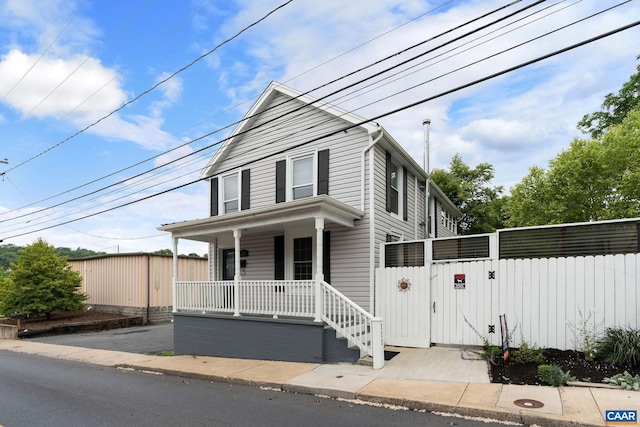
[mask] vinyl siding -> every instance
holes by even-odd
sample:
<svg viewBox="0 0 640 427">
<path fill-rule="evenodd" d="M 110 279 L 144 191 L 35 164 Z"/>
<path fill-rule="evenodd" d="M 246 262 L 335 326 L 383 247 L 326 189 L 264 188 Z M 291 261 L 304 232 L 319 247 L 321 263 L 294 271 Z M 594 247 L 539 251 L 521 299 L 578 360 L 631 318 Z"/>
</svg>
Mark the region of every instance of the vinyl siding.
<svg viewBox="0 0 640 427">
<path fill-rule="evenodd" d="M 345 127 L 347 123 L 333 116 L 306 105 L 303 110 L 293 114 L 295 119 L 279 119 L 280 125 L 260 128 L 250 134 L 237 138 L 234 144 L 230 146 L 226 157 L 217 168 L 218 173 L 234 169 L 248 162 L 255 162 L 242 167 L 251 168 L 251 209 L 275 204 L 275 162 L 286 158 L 319 150 L 329 149 L 329 196 L 357 209 L 361 209 L 361 158 L 363 149 L 369 144 L 369 137 L 365 129 L 355 128 L 266 158 L 262 158 Z M 369 309 L 369 219 L 367 215 L 357 222 L 355 228 L 347 228 L 325 223 L 325 229 L 331 231 L 331 281 L 334 286 L 365 309 Z M 268 233 L 259 235 L 242 235 L 241 247 L 248 250 L 247 267 L 241 280 L 272 280 L 274 275 L 273 238 L 277 233 Z M 262 114 L 253 126 L 265 123 L 289 110 L 300 107 L 302 103 L 294 101 Z M 287 98 L 281 95 L 273 98 L 272 105 L 283 103 Z M 368 209 L 368 199 L 365 204 Z"/>
<path fill-rule="evenodd" d="M 241 167 L 251 169 L 251 208 L 257 208 L 272 205 L 275 201 L 275 162 L 293 156 L 312 152 L 316 150 L 329 149 L 329 196 L 356 208 L 360 208 L 360 161 L 361 151 L 369 142 L 367 133 L 359 128 L 340 133 L 296 148 L 291 147 L 338 130 L 346 126 L 345 122 L 314 108 L 306 106 L 303 109 L 293 114 L 293 118 L 286 117 L 236 138 L 228 148 L 225 159 L 217 166 L 217 174 Z M 286 104 L 264 113 L 257 118 L 254 127 L 267 123 L 275 117 L 304 105 L 298 101 L 292 101 Z M 281 95 L 274 98 L 272 105 L 283 103 L 287 98 Z M 289 148 L 286 152 L 275 154 Z"/>
<path fill-rule="evenodd" d="M 386 211 L 386 154 L 383 148 L 375 146 L 375 160 L 376 164 L 374 181 L 375 189 L 374 195 L 375 223 L 375 267 L 379 266 L 379 249 L 380 243 L 386 242 L 386 236 L 388 233 L 399 234 L 403 235 L 403 240 L 414 240 L 424 238 L 424 227 L 416 226 L 416 220 L 418 223 L 424 220 L 424 191 L 416 188 L 416 181 L 411 173 L 409 173 L 407 190 L 408 204 L 408 217 L 407 221 L 402 220 L 402 215 L 397 215 Z M 416 202 L 418 206 L 416 219 Z"/>
<path fill-rule="evenodd" d="M 439 238 L 444 237 L 452 237 L 456 235 L 442 224 L 442 219 L 444 215 L 444 211 L 442 205 L 436 200 L 436 224 L 437 232 L 436 236 Z"/>
</svg>

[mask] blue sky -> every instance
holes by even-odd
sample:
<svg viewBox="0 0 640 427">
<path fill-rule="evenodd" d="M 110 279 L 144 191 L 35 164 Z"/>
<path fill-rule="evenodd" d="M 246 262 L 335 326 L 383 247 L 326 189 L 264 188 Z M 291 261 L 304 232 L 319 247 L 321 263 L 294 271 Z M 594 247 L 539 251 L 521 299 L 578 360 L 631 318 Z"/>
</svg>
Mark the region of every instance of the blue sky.
<svg viewBox="0 0 640 427">
<path fill-rule="evenodd" d="M 292 1 L 146 95 L 74 137 L 78 133 L 244 29 L 287 1 L 134 0 L 109 2 L 90 0 L 0 0 L 0 159 L 9 158 L 9 165 L 0 164 L 5 179 L 0 180 L 0 240 L 22 246 L 40 237 L 55 246 L 80 247 L 109 252 L 151 251 L 171 247 L 169 236 L 155 230 L 160 224 L 207 217 L 208 187 L 200 183 L 120 208 L 115 207 L 197 179 L 212 150 L 136 178 L 131 177 L 221 140 L 229 129 L 181 147 L 185 143 L 239 120 L 270 81 L 275 80 L 302 91 L 310 90 L 508 3 L 499 1 L 327 0 L 322 2 Z M 470 165 L 488 161 L 495 167 L 495 183 L 508 189 L 524 177 L 531 165 L 543 166 L 580 134 L 575 125 L 584 114 L 598 110 L 606 93 L 615 92 L 636 70 L 640 31 L 637 27 L 500 77 L 378 120 L 422 165 L 422 120 L 431 118 L 431 168 L 446 168 L 456 152 Z M 607 0 L 545 2 L 518 16 L 538 14 L 492 33 L 487 29 L 426 56 L 431 60 L 356 96 L 326 99 L 363 117 L 373 117 L 622 26 L 640 17 L 640 7 L 633 2 L 490 59 L 482 59 L 616 4 Z M 462 34 L 461 29 L 383 63 L 390 66 Z M 310 95 L 320 97 L 356 80 L 350 77 Z M 182 241 L 179 252 L 206 252 L 206 245 Z M 525 0 L 495 15 L 493 19 L 532 3 Z M 361 74 L 361 78 L 383 68 L 380 64 Z M 86 215 L 90 217 L 64 225 L 57 225 Z M 103 192 L 99 189 L 121 181 L 118 185 Z M 478 64 L 451 72 L 481 59 Z"/>
</svg>

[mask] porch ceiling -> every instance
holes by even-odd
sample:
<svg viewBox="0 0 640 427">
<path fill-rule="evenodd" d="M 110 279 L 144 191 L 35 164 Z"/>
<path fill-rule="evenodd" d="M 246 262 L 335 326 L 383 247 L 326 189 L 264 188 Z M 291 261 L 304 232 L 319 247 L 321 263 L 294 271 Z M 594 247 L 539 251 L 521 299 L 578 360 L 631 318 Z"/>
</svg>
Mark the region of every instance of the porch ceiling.
<svg viewBox="0 0 640 427">
<path fill-rule="evenodd" d="M 272 230 L 281 230 L 291 226 L 313 224 L 316 218 L 322 218 L 326 221 L 348 227 L 354 227 L 354 221 L 363 217 L 365 213 L 325 195 L 321 195 L 299 200 L 228 214 L 170 224 L 161 225 L 158 230 L 172 233 L 172 237 L 207 242 L 221 233 L 227 233 L 237 228 L 247 234 Z"/>
</svg>

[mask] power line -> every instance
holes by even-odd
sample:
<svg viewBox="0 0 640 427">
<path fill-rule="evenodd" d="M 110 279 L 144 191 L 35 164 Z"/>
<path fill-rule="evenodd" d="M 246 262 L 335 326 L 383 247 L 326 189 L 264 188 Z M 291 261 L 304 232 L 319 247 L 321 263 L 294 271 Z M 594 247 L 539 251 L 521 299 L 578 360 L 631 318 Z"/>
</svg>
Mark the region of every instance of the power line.
<svg viewBox="0 0 640 427">
<path fill-rule="evenodd" d="M 505 9 L 512 5 L 520 2 L 522 0 L 517 0 L 492 10 L 477 17 L 467 21 L 441 33 L 426 40 L 402 49 L 394 54 L 385 57 L 357 70 L 351 72 L 343 76 L 303 93 L 294 99 L 313 92 L 351 76 L 368 69 L 378 64 L 382 63 L 425 44 L 426 42 L 434 40 L 454 31 L 469 25 Z M 293 100 L 287 100 L 282 103 L 270 107 L 265 111 L 260 112 L 253 115 L 244 117 L 240 120 L 227 125 L 212 132 L 207 133 L 201 137 L 194 139 L 172 149 L 137 163 L 129 167 L 120 170 L 103 177 L 90 182 L 55 195 L 33 203 L 32 205 L 67 193 L 91 184 L 136 166 L 159 157 L 165 154 L 172 152 L 192 143 L 210 136 L 214 134 L 230 128 L 235 125 L 238 125 L 243 122 L 251 119 L 270 110 L 275 109 L 284 104 L 292 102 Z M 506 19 L 511 16 L 545 1 L 546 0 L 539 0 L 533 4 L 513 13 L 501 19 Z M 125 179 L 124 181 L 120 181 L 98 190 L 96 191 L 101 191 L 112 186 L 120 184 L 128 179 L 139 177 L 142 174 L 138 174 L 133 177 Z M 32 159 L 47 152 L 64 142 L 65 142 L 81 132 L 81 131 L 68 138 L 64 141 L 32 158 Z M 337 91 L 333 93 L 318 99 L 315 101 L 320 101 L 338 92 Z M 410 59 L 409 61 L 413 60 L 417 57 L 423 56 L 429 53 L 427 52 Z M 26 162 L 23 163 L 3 173 L 6 173 L 20 166 Z M 400 64 L 389 68 L 386 70 L 389 70 L 403 64 Z M 363 81 L 375 77 L 375 75 L 362 80 Z M 148 171 L 150 172 L 159 168 L 159 166 Z M 181 160 L 184 156 L 173 161 Z M 25 216 L 30 214 L 20 215 L 19 217 Z M 70 200 L 73 201 L 79 198 L 75 198 Z M 154 89 L 153 88 L 146 91 L 148 92 Z M 138 97 L 132 100 L 131 102 L 135 101 Z M 52 207 L 56 207 L 61 204 L 58 204 Z M 194 154 L 202 150 L 197 150 Z M 95 194 L 92 192 L 87 195 Z M 180 72 L 178 70 L 174 75 Z M 4 213 L 6 214 L 12 211 L 9 211 Z M 285 4 L 279 7 L 284 7 L 286 3 Z M 193 63 L 200 59 L 196 59 Z M 346 89 L 345 87 L 339 91 Z M 500 21 L 501 20 L 495 21 L 493 23 Z M 350 87 L 355 85 L 351 85 L 346 88 Z M 286 113 L 291 115 L 291 112 Z M 239 32 L 234 38 L 238 36 Z M 409 62 L 407 60 L 403 63 Z M 278 116 L 274 119 L 280 118 Z M 276 9 L 270 13 L 273 13 Z M 80 196 L 81 198 L 85 196 Z M 0 214 L 1 217 L 3 214 Z M 431 51 L 436 49 L 432 49 Z"/>
<path fill-rule="evenodd" d="M 57 207 L 61 205 L 87 196 L 93 194 L 97 193 L 105 189 L 115 185 L 120 184 L 133 179 L 139 177 L 145 173 L 143 173 L 132 177 L 128 178 L 124 180 L 110 186 L 105 187 L 99 190 L 97 190 L 86 195 L 81 196 L 76 198 L 69 201 L 63 202 L 54 206 L 40 210 L 41 211 L 55 207 Z M 270 120 L 269 122 L 264 123 L 259 126 L 262 126 L 268 124 L 268 123 L 278 119 L 296 112 L 298 110 L 293 110 L 295 111 L 290 111 L 284 114 L 282 114 L 275 118 Z M 165 164 L 151 170 L 153 170 L 158 169 L 170 163 L 174 163 L 175 162 L 183 159 L 189 156 L 197 153 L 198 152 L 188 155 L 184 156 L 171 162 Z M 458 70 L 455 70 L 432 79 L 422 83 L 423 84 L 433 81 L 444 76 L 452 73 L 461 69 L 460 67 Z M 197 151 L 199 152 L 205 150 L 207 150 L 214 146 L 219 144 L 224 141 L 224 140 L 216 143 L 203 148 L 203 149 Z M 286 121 L 290 121 L 298 119 L 305 113 L 301 113 L 301 114 L 290 118 Z M 254 128 L 249 129 L 239 134 L 235 134 L 236 137 L 241 134 L 252 131 L 256 130 L 255 126 Z M 21 215 L 21 216 L 15 218 L 9 219 L 12 220 L 20 217 L 27 216 L 34 213 L 30 213 L 30 214 Z M 265 132 L 267 130 L 264 129 L 256 131 L 259 133 Z M 404 91 L 396 93 L 394 96 L 405 91 L 409 90 L 410 89 L 405 89 Z M 315 125 L 305 129 L 308 130 L 318 125 Z M 211 135 L 209 134 L 202 136 L 205 137 Z M 279 126 L 283 126 L 282 122 L 281 124 L 280 122 Z M 182 176 L 185 176 L 191 174 L 189 173 L 184 175 Z M 241 153 L 236 156 L 240 156 L 243 154 Z M 285 103 L 282 103 L 278 105 L 282 105 Z M 503 53 L 509 49 L 506 50 L 502 52 Z M 470 64 L 467 66 L 469 66 L 474 64 Z M 386 98 L 382 98 L 385 99 L 390 98 L 388 97 Z M 273 130 L 272 130 L 268 132 L 273 132 Z M 363 108 L 362 106 L 358 109 Z M 485 60 L 489 58 L 485 58 L 484 60 Z M 476 63 L 477 63 L 481 61 L 477 61 Z M 147 187 L 147 189 L 149 188 L 151 187 Z"/>
<path fill-rule="evenodd" d="M 433 100 L 470 87 L 533 64 L 591 43 L 632 28 L 640 24 L 640 20 L 634 22 L 599 35 L 582 41 L 522 63 L 502 70 L 459 86 L 419 100 L 371 118 L 341 128 L 337 130 L 284 149 L 245 163 L 241 167 L 246 166 L 303 146 L 341 133 L 374 121 L 409 109 Z M 199 178 L 199 179 L 132 201 L 107 209 L 63 222 L 61 225 L 67 224 L 102 214 L 153 198 L 166 193 L 177 190 L 204 180 L 206 178 Z M 6 237 L 5 239 L 13 238 L 46 230 L 57 226 L 52 226 L 28 232 Z M 228 171 L 222 171 L 219 173 L 224 173 Z"/>
<path fill-rule="evenodd" d="M 0 102 L 4 101 L 8 95 L 12 92 L 35 67 L 48 51 L 52 48 L 55 43 L 61 36 L 66 30 L 79 13 L 83 10 L 86 4 L 86 0 L 85 0 L 82 5 L 70 19 L 44 51 L 40 55 L 37 59 L 31 66 L 20 78 L 9 90 L 0 100 Z"/>
<path fill-rule="evenodd" d="M 91 55 L 86 55 L 85 59 L 70 73 L 61 81 L 42 99 L 30 110 L 25 114 L 23 115 L 23 119 L 29 116 L 41 105 L 70 78 L 92 57 L 90 56 L 101 50 L 100 48 L 91 53 Z M 147 0 L 146 2 L 137 9 L 113 32 L 110 35 L 102 44 L 102 46 L 106 45 L 108 41 L 116 35 L 125 27 L 130 23 L 132 19 L 136 16 L 148 5 L 151 0 Z M 68 114 L 63 117 L 65 117 L 70 113 L 66 113 Z M 80 104 L 81 106 L 84 102 Z"/>
<path fill-rule="evenodd" d="M 287 0 L 286 2 L 268 12 L 266 15 L 250 24 L 231 37 L 220 43 L 215 47 L 192 61 L 192 62 L 176 71 L 141 93 L 114 110 L 54 145 L 24 161 L 4 172 L 5 174 L 16 169 L 56 148 L 88 130 L 115 114 L 154 90 L 158 87 L 203 59 L 210 55 L 221 47 L 235 39 L 244 33 L 293 1 L 294 0 Z"/>
</svg>

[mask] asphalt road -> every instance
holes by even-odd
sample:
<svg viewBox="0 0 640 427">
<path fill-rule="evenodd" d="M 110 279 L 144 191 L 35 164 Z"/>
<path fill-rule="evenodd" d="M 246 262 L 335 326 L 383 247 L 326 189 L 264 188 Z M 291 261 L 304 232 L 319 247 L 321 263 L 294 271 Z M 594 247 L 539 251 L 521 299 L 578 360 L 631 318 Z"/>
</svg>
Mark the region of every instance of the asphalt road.
<svg viewBox="0 0 640 427">
<path fill-rule="evenodd" d="M 303 426 L 307 427 L 346 426 L 398 427 L 415 426 L 497 426 L 501 424 L 439 416 L 430 413 L 382 408 L 308 395 L 260 389 L 246 386 L 129 371 L 37 356 L 0 351 L 0 426 L 11 427 L 55 426 L 75 427 L 162 426 Z"/>
<path fill-rule="evenodd" d="M 27 340 L 39 342 L 88 348 L 119 351 L 143 354 L 160 354 L 173 351 L 173 323 L 163 323 L 159 324 L 125 328 L 99 332 L 93 332 L 30 338 Z"/>
</svg>

